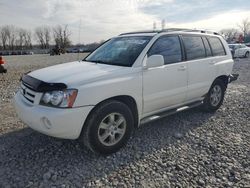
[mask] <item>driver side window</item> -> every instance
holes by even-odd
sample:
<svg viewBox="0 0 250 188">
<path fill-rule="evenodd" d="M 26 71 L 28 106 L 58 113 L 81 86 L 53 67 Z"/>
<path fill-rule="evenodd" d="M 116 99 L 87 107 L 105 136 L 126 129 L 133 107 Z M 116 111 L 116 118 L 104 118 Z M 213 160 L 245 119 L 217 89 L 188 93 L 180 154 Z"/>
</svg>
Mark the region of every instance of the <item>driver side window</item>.
<svg viewBox="0 0 250 188">
<path fill-rule="evenodd" d="M 182 53 L 181 48 L 180 41 L 178 36 L 164 36 L 162 37 L 161 37 L 155 42 L 151 48 L 148 53 L 148 57 L 150 57 L 152 55 L 162 55 L 164 58 L 164 63 L 167 64 L 175 63 L 183 61 L 182 60 Z"/>
</svg>

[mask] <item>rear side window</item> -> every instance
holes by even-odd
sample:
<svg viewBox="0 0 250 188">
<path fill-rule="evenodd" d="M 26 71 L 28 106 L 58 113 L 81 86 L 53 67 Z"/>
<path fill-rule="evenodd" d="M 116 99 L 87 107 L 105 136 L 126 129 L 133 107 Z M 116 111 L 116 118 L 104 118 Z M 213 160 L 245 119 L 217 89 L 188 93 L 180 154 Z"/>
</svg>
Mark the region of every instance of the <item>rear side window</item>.
<svg viewBox="0 0 250 188">
<path fill-rule="evenodd" d="M 206 57 L 205 49 L 203 43 L 202 38 L 197 36 L 183 36 L 183 40 L 186 52 L 187 58 L 187 60 L 191 60 L 198 59 Z"/>
<path fill-rule="evenodd" d="M 148 56 L 155 55 L 162 55 L 164 58 L 165 65 L 166 64 L 176 63 L 182 61 L 182 54 L 180 42 L 178 36 L 165 36 L 160 38 L 153 44 L 153 45 L 149 51 L 148 54 Z"/>
<path fill-rule="evenodd" d="M 202 37 L 204 44 L 206 52 L 207 57 L 213 56 L 212 55 L 211 49 L 207 40 L 205 37 Z"/>
<path fill-rule="evenodd" d="M 226 55 L 226 53 L 221 41 L 220 40 L 219 38 L 215 37 L 209 37 L 208 39 L 212 49 L 213 55 L 214 56 L 221 56 Z"/>
</svg>

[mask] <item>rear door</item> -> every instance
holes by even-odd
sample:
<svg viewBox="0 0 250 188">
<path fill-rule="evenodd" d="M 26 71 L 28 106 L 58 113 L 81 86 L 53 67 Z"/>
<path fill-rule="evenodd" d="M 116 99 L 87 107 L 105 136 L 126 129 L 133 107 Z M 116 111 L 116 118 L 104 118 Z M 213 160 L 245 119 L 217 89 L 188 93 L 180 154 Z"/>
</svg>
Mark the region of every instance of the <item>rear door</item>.
<svg viewBox="0 0 250 188">
<path fill-rule="evenodd" d="M 186 57 L 188 65 L 188 82 L 187 101 L 192 101 L 202 97 L 203 95 L 207 93 L 208 89 L 211 85 L 211 83 L 215 77 L 215 65 L 216 61 L 213 59 L 211 49 L 207 40 L 205 37 L 188 35 L 183 35 L 182 38 L 185 47 Z"/>
</svg>

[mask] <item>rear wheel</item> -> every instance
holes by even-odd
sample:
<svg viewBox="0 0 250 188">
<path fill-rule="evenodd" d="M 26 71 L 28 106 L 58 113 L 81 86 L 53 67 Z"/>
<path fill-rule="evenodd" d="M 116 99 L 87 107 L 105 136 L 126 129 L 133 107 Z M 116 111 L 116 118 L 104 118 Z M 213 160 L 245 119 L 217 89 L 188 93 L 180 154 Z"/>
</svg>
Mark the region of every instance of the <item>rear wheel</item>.
<svg viewBox="0 0 250 188">
<path fill-rule="evenodd" d="M 134 125 L 134 119 L 131 111 L 127 105 L 121 102 L 112 100 L 105 102 L 99 106 L 92 112 L 87 120 L 83 130 L 79 139 L 81 143 L 88 147 L 87 148 L 96 153 L 107 154 L 113 153 L 117 151 L 126 144 L 131 135 Z"/>
<path fill-rule="evenodd" d="M 245 57 L 248 58 L 249 58 L 249 54 L 250 56 L 249 52 L 246 52 Z"/>
<path fill-rule="evenodd" d="M 219 80 L 215 80 L 210 89 L 206 97 L 203 102 L 203 107 L 202 105 L 203 110 L 207 111 L 208 112 L 213 112 L 217 110 L 222 104 L 224 99 L 224 95 L 226 90 L 226 86 L 224 82 L 222 80 L 218 79 Z"/>
</svg>

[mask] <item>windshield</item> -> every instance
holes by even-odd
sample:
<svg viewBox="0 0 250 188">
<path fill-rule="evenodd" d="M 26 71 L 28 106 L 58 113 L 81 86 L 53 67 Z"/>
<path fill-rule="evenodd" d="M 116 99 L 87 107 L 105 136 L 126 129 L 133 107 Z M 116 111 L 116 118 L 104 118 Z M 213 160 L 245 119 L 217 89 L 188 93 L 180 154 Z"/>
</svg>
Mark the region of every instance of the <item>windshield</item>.
<svg viewBox="0 0 250 188">
<path fill-rule="evenodd" d="M 229 45 L 229 48 L 234 49 L 235 49 L 236 45 Z"/>
<path fill-rule="evenodd" d="M 101 46 L 97 49 L 94 52 L 84 59 L 84 61 L 99 63 L 106 64 L 121 66 L 132 66 L 135 61 L 141 52 L 145 47 L 152 37 L 150 36 L 131 36 L 127 37 L 122 37 L 114 38 L 108 41 Z"/>
</svg>

